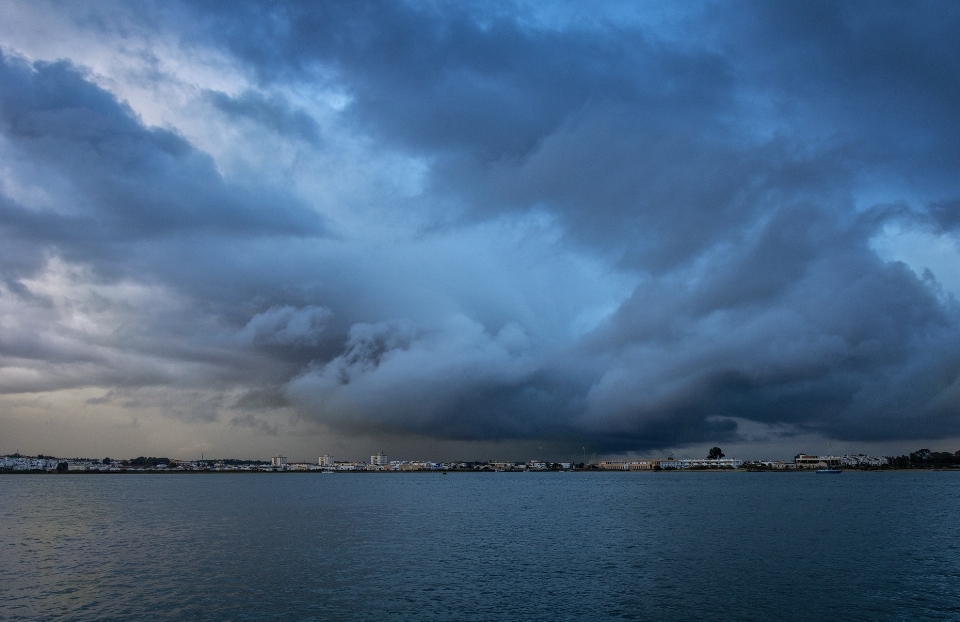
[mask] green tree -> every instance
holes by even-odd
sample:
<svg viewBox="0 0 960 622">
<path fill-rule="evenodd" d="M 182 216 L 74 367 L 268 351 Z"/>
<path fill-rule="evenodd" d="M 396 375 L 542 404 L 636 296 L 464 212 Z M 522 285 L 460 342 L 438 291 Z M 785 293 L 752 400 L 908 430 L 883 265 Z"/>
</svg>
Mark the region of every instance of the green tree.
<svg viewBox="0 0 960 622">
<path fill-rule="evenodd" d="M 924 466 L 929 460 L 932 454 L 932 452 L 928 449 L 924 448 L 914 452 L 912 452 L 909 457 L 912 464 L 916 466 Z"/>
<path fill-rule="evenodd" d="M 709 450 L 709 455 L 708 453 L 707 459 L 712 460 L 717 460 L 724 457 L 725 455 L 719 447 L 714 447 Z"/>
</svg>

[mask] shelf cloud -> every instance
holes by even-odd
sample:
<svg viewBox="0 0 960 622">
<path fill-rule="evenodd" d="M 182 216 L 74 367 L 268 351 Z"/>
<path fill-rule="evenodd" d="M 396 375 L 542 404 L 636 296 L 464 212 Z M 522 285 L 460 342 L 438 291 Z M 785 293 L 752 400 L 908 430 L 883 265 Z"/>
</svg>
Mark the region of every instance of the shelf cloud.
<svg viewBox="0 0 960 622">
<path fill-rule="evenodd" d="M 748 427 L 862 443 L 960 437 L 960 142 L 960 10 L 949 5 L 851 2 L 697 3 L 660 10 L 629 4 L 312 2 L 73 3 L 9 2 L 0 10 L 0 398 L 10 418 L 31 419 L 24 397 L 63 395 L 52 407 L 63 417 L 97 418 L 101 408 L 225 435 L 249 434 L 273 448 L 279 437 L 319 431 L 333 439 L 402 437 L 459 442 L 555 442 L 621 453 L 745 440 Z"/>
</svg>

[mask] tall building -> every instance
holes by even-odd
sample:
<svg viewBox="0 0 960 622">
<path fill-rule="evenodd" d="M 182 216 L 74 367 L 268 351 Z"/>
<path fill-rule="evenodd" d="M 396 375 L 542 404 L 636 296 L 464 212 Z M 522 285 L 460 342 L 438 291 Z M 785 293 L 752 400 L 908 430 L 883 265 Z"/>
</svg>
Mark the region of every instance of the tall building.
<svg viewBox="0 0 960 622">
<path fill-rule="evenodd" d="M 333 467 L 333 458 L 329 455 L 323 455 L 319 457 L 318 463 L 320 467 Z"/>
<path fill-rule="evenodd" d="M 284 468 L 287 463 L 287 457 L 278 455 L 271 458 L 271 466 L 279 468 Z"/>
<path fill-rule="evenodd" d="M 384 466 L 388 464 L 388 460 L 386 455 L 381 451 L 379 454 L 371 455 L 370 464 L 376 466 Z"/>
</svg>

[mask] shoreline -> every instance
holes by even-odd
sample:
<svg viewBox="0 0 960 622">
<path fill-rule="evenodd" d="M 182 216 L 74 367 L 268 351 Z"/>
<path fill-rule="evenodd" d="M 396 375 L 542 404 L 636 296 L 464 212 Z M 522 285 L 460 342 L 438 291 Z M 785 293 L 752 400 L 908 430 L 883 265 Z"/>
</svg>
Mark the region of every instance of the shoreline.
<svg viewBox="0 0 960 622">
<path fill-rule="evenodd" d="M 391 475 L 412 474 L 435 475 L 478 473 L 528 474 L 532 473 L 549 474 L 628 474 L 703 473 L 725 473 L 816 474 L 816 469 L 742 469 L 678 469 L 652 470 L 575 469 L 565 470 L 495 470 L 473 469 L 381 471 L 324 471 L 286 470 L 282 471 L 260 470 L 140 470 L 132 469 L 113 471 L 92 470 L 60 472 L 40 470 L 0 470 L 0 475 L 47 475 L 92 476 L 155 475 L 245 475 L 255 474 L 266 475 Z M 960 467 L 955 468 L 886 468 L 840 469 L 844 472 L 863 473 L 906 472 L 960 472 Z"/>
</svg>

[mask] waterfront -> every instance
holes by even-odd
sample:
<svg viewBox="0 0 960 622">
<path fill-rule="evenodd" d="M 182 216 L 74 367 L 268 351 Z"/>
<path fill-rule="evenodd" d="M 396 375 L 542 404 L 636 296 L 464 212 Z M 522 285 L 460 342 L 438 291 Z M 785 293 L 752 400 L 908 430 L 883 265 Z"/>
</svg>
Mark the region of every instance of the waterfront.
<svg viewBox="0 0 960 622">
<path fill-rule="evenodd" d="M 584 473 L 463 474 L 453 477 L 396 474 L 390 477 L 274 477 L 268 474 L 178 477 L 57 477 L 34 475 L 0 478 L 0 551 L 0 600 L 3 619 L 317 620 L 358 619 L 513 620 L 603 619 L 678 620 L 705 618 L 736 619 L 953 620 L 960 617 L 960 474 L 940 472 L 849 472 L 836 479 L 807 474 L 688 473 L 596 475 Z"/>
</svg>

